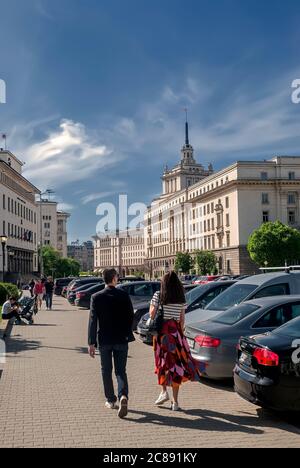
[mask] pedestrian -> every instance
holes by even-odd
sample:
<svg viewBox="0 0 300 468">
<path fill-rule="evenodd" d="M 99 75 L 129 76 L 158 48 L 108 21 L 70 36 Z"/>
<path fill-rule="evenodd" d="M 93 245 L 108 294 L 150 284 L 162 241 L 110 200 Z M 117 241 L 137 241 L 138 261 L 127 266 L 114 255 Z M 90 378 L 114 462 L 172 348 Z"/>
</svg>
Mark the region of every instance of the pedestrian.
<svg viewBox="0 0 300 468">
<path fill-rule="evenodd" d="M 54 285 L 53 277 L 49 276 L 46 281 L 45 284 L 45 294 L 46 306 L 47 310 L 52 310 L 53 295 Z"/>
<path fill-rule="evenodd" d="M 163 319 L 162 328 L 154 338 L 155 372 L 158 377 L 158 383 L 162 390 L 155 404 L 160 406 L 170 400 L 168 391 L 168 387 L 172 387 L 173 399 L 170 406 L 173 411 L 179 411 L 178 397 L 181 384 L 188 381 L 199 381 L 201 377 L 202 365 L 192 358 L 189 346 L 184 335 L 185 319 L 185 313 L 186 307 L 184 289 L 176 273 L 173 271 L 167 273 L 164 277 L 161 284 L 161 290 L 155 293 L 150 305 L 150 318 L 154 319 L 159 310 L 163 313 Z"/>
<path fill-rule="evenodd" d="M 35 282 L 34 291 L 34 295 L 38 296 L 37 297 L 38 307 L 41 311 L 42 303 L 45 293 L 45 281 L 43 278 L 42 280 L 38 280 Z"/>
<path fill-rule="evenodd" d="M 29 290 L 32 298 L 34 295 L 35 280 L 33 279 L 32 278 L 29 284 Z"/>
<path fill-rule="evenodd" d="M 18 325 L 25 324 L 21 319 L 20 313 L 20 309 L 17 298 L 13 296 L 12 296 L 3 304 L 2 309 L 2 319 L 5 320 L 9 320 L 13 318 L 15 318 L 16 319 L 15 324 Z"/>
<path fill-rule="evenodd" d="M 119 400 L 119 407 L 118 416 L 123 419 L 128 413 L 128 381 L 126 369 L 127 363 L 129 343 L 135 340 L 132 331 L 134 313 L 132 303 L 129 296 L 125 291 L 116 288 L 118 280 L 118 272 L 114 269 L 109 269 L 104 271 L 104 280 L 107 288 L 92 296 L 91 304 L 88 339 L 89 345 L 89 353 L 92 358 L 95 358 L 96 347 L 98 343 L 100 355 L 103 383 L 106 400 L 105 406 L 109 409 L 113 409 L 117 408 L 117 400 Z M 113 362 L 118 385 L 118 398 L 116 397 L 112 378 Z"/>
</svg>

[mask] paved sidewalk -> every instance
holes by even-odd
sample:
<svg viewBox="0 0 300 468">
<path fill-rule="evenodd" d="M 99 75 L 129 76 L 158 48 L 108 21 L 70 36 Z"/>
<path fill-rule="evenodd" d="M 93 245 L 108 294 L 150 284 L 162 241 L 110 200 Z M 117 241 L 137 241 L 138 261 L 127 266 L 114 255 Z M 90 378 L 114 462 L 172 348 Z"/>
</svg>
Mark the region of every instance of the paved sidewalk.
<svg viewBox="0 0 300 468">
<path fill-rule="evenodd" d="M 14 327 L 11 337 L 7 339 L 7 360 L 0 379 L 1 447 L 148 447 L 296 447 L 300 447 L 300 430 L 282 421 L 277 417 L 243 401 L 229 387 L 189 383 L 183 387 L 180 400 L 183 412 L 173 413 L 167 408 L 155 408 L 153 403 L 158 393 L 153 367 L 152 349 L 138 342 L 131 345 L 129 364 L 129 378 L 131 386 L 130 413 L 127 420 L 119 420 L 115 411 L 105 410 L 102 388 L 100 384 L 98 357 L 94 362 L 88 357 L 86 343 L 88 312 L 71 306 L 62 298 L 55 298 L 53 312 L 42 311 L 37 317 L 33 327 Z"/>
</svg>

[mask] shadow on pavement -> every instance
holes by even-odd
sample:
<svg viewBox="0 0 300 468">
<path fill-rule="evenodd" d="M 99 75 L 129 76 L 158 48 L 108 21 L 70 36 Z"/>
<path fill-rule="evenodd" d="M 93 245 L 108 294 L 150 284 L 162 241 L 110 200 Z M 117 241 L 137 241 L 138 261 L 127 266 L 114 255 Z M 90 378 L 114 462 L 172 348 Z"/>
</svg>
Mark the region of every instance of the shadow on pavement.
<svg viewBox="0 0 300 468">
<path fill-rule="evenodd" d="M 179 414 L 184 414 L 190 417 L 198 418 L 196 419 L 185 419 L 181 417 L 175 416 L 175 413 L 171 413 L 171 409 L 161 408 L 163 410 L 170 413 L 170 416 L 162 415 L 155 413 L 146 412 L 134 410 L 130 410 L 129 415 L 133 414 L 141 417 L 137 419 L 128 417 L 127 420 L 141 424 L 153 424 L 159 426 L 163 426 L 178 427 L 184 429 L 190 429 L 204 431 L 211 431 L 236 432 L 252 434 L 263 434 L 266 428 L 277 428 L 280 421 L 282 425 L 282 420 L 266 410 L 258 410 L 257 416 L 243 415 L 236 415 L 201 409 L 181 410 Z M 295 427 L 291 426 L 283 428 L 281 424 L 281 429 L 289 433 L 299 434 L 299 430 Z"/>
<path fill-rule="evenodd" d="M 7 346 L 7 353 L 16 354 L 23 352 L 35 350 L 41 348 L 41 342 L 39 341 L 25 339 L 21 338 L 21 335 L 15 335 L 6 340 Z"/>
<path fill-rule="evenodd" d="M 200 384 L 203 385 L 208 386 L 208 387 L 216 389 L 219 389 L 223 391 L 234 392 L 234 383 L 233 379 L 229 379 L 220 381 L 215 381 L 202 378 Z"/>
<path fill-rule="evenodd" d="M 141 411 L 131 410 L 129 414 L 134 414 L 141 417 L 139 419 L 127 417 L 126 420 L 141 424 L 151 424 L 159 426 L 165 426 L 203 431 L 208 431 L 217 432 L 221 431 L 226 432 L 237 432 L 249 434 L 263 434 L 265 430 L 256 427 L 259 426 L 258 419 L 254 417 L 241 417 L 213 411 L 195 409 L 186 411 L 182 411 L 178 414 L 185 414 L 190 417 L 197 417 L 197 419 L 187 419 L 177 416 L 169 409 L 161 408 L 170 413 L 170 416 L 163 415 Z"/>
</svg>

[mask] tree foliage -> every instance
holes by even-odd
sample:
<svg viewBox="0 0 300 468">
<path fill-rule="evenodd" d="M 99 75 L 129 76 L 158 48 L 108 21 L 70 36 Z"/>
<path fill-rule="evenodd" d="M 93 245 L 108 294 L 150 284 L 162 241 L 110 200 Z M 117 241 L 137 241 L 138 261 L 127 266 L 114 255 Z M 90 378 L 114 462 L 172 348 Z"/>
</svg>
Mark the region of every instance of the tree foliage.
<svg viewBox="0 0 300 468">
<path fill-rule="evenodd" d="M 201 275 L 215 274 L 217 270 L 217 259 L 214 253 L 211 251 L 198 250 L 195 254 L 195 261 L 198 271 Z"/>
<path fill-rule="evenodd" d="M 79 276 L 80 268 L 80 263 L 76 260 L 71 258 L 67 258 L 61 257 L 58 251 L 51 246 L 44 246 L 42 249 L 43 266 L 44 274 L 47 276 L 53 276 L 57 278 L 62 277 L 75 276 Z"/>
<path fill-rule="evenodd" d="M 181 272 L 185 274 L 188 274 L 193 267 L 193 260 L 189 253 L 185 252 L 180 252 L 176 254 L 175 269 L 177 272 Z"/>
<path fill-rule="evenodd" d="M 286 261 L 289 264 L 300 260 L 300 232 L 297 230 L 286 225 L 279 221 L 265 223 L 259 228 L 254 231 L 250 237 L 248 243 L 248 251 L 251 258 L 254 262 L 260 266 L 277 267 L 284 266 Z"/>
</svg>

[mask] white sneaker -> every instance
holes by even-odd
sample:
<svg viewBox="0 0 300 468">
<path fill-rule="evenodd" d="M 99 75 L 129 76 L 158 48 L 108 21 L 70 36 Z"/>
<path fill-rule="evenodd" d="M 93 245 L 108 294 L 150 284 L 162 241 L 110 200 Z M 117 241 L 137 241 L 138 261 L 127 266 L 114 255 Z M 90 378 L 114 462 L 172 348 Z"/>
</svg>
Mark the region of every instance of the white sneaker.
<svg viewBox="0 0 300 468">
<path fill-rule="evenodd" d="M 117 407 L 116 403 L 111 403 L 107 401 L 105 404 L 105 407 L 109 409 L 116 409 Z"/>
<path fill-rule="evenodd" d="M 155 403 L 155 405 L 159 406 L 160 405 L 164 404 L 166 402 L 170 400 L 169 395 L 167 391 L 162 391 Z"/>
<path fill-rule="evenodd" d="M 171 407 L 172 411 L 179 411 L 180 409 L 179 405 L 177 404 L 179 403 L 172 402 Z"/>
</svg>

